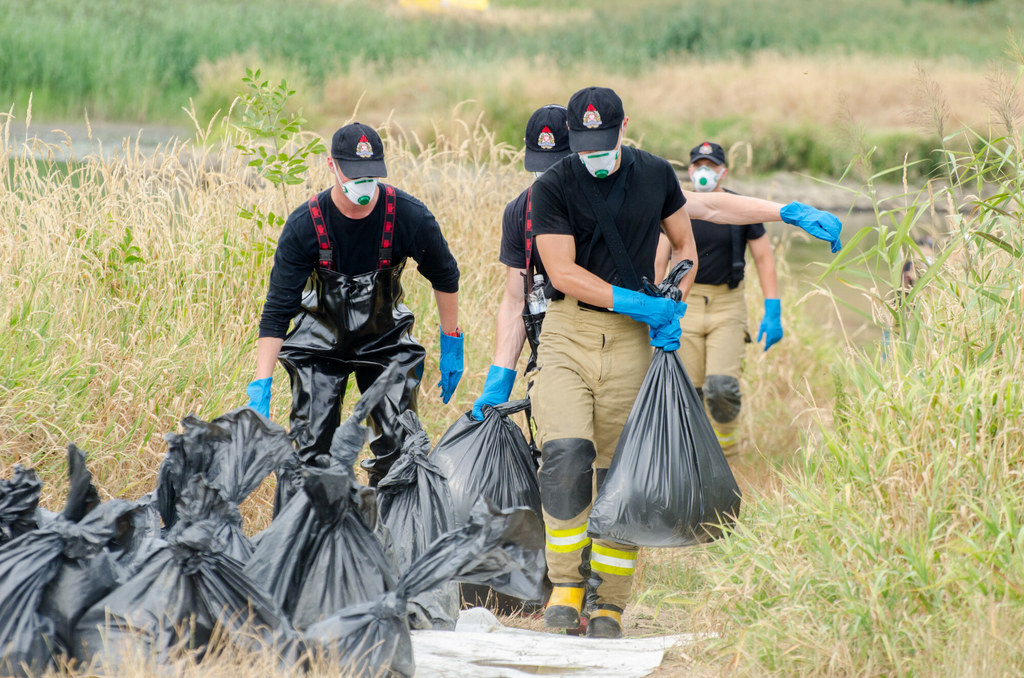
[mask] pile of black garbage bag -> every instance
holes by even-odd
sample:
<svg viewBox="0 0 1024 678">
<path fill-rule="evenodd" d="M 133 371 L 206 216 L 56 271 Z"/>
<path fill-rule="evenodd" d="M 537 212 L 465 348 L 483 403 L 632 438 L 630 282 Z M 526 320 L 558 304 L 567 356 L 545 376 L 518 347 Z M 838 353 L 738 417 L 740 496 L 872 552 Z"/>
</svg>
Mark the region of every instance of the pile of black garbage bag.
<svg viewBox="0 0 1024 678">
<path fill-rule="evenodd" d="M 415 670 L 409 628 L 453 628 L 458 611 L 457 582 L 471 582 L 524 600 L 538 597 L 544 572 L 543 527 L 532 506 L 501 507 L 479 495 L 458 522 L 447 478 L 429 458 L 430 444 L 414 413 L 402 414 L 401 423 L 407 434 L 403 454 L 375 491 L 358 483 L 352 468 L 369 432 L 361 422 L 385 393 L 387 381 L 401 377 L 391 368 L 369 389 L 333 437 L 329 458 L 316 460 L 316 466 L 299 462 L 286 431 L 249 408 L 239 408 L 208 422 L 189 415 L 182 423 L 183 432 L 166 435 L 168 451 L 160 467 L 156 488 L 138 501 L 100 500 L 80 448 L 68 445 L 68 496 L 61 514 L 45 512 L 37 506 L 42 485 L 35 472 L 17 466 L 0 484 L 0 675 L 33 675 L 69 664 L 115 676 L 125 661 L 172 662 L 184 656 L 200 661 L 222 642 L 255 652 L 276 651 L 283 668 L 302 668 L 328 657 L 343 671 L 411 676 Z M 287 469 L 299 486 L 268 527 L 250 539 L 243 531 L 239 506 L 271 472 Z"/>
</svg>

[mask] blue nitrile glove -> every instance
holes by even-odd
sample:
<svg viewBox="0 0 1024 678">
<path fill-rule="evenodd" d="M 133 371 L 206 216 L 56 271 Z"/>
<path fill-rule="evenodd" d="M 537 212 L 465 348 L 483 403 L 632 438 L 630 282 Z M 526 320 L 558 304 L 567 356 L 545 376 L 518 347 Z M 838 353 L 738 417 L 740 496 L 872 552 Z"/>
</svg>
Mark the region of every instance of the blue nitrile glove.
<svg viewBox="0 0 1024 678">
<path fill-rule="evenodd" d="M 613 305 L 612 310 L 617 313 L 625 314 L 637 321 L 643 322 L 656 329 L 666 325 L 673 321 L 678 322 L 685 310 L 685 303 L 681 312 L 677 306 L 682 303 L 668 298 L 653 296 L 619 287 L 613 286 Z"/>
<path fill-rule="evenodd" d="M 472 416 L 479 421 L 483 420 L 482 407 L 486 405 L 492 406 L 508 402 L 517 374 L 515 370 L 498 366 L 491 364 L 483 391 L 474 403 L 472 411 Z"/>
<path fill-rule="evenodd" d="M 677 317 L 672 321 L 658 328 L 651 328 L 649 332 L 651 346 L 668 351 L 676 351 L 680 346 L 681 328 L 680 321 L 684 316 L 688 306 L 683 302 L 673 302 L 676 306 Z"/>
<path fill-rule="evenodd" d="M 464 337 L 460 330 L 457 336 L 450 336 L 440 331 L 440 358 L 439 362 L 441 375 L 438 385 L 442 390 L 441 396 L 444 403 L 448 403 L 462 376 L 464 367 L 463 357 Z"/>
<path fill-rule="evenodd" d="M 838 252 L 841 248 L 840 236 L 842 225 L 838 218 L 830 213 L 799 202 L 791 202 L 780 209 L 780 217 L 786 223 L 798 226 L 816 238 L 830 242 L 832 253 Z"/>
<path fill-rule="evenodd" d="M 781 304 L 779 299 L 764 299 L 765 314 L 762 320 L 757 337 L 757 342 L 760 342 L 763 336 L 765 339 L 765 351 L 783 338 L 784 334 L 781 322 Z"/>
<path fill-rule="evenodd" d="M 250 399 L 248 406 L 261 414 L 265 417 L 269 418 L 269 410 L 271 395 L 272 377 L 268 377 L 250 382 L 246 388 L 246 392 Z"/>
</svg>

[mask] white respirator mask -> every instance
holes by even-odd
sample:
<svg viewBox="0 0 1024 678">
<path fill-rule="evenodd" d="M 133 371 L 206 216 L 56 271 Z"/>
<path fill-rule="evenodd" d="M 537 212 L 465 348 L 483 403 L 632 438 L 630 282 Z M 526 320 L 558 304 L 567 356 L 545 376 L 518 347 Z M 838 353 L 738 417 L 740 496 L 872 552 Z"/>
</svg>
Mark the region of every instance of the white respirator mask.
<svg viewBox="0 0 1024 678">
<path fill-rule="evenodd" d="M 692 177 L 694 188 L 697 192 L 711 192 L 717 187 L 720 176 L 718 172 L 711 168 L 706 166 L 702 166 L 694 170 Z"/>
<path fill-rule="evenodd" d="M 578 153 L 579 158 L 583 163 L 589 173 L 596 178 L 601 179 L 606 178 L 614 169 L 619 156 L 619 149 L 618 148 L 608 151 L 601 151 L 589 153 Z"/>
<path fill-rule="evenodd" d="M 369 204 L 373 197 L 378 184 L 378 179 L 370 177 L 343 181 L 336 167 L 333 168 L 338 180 L 341 184 L 341 188 L 344 194 L 350 201 L 359 206 L 365 206 Z"/>
</svg>

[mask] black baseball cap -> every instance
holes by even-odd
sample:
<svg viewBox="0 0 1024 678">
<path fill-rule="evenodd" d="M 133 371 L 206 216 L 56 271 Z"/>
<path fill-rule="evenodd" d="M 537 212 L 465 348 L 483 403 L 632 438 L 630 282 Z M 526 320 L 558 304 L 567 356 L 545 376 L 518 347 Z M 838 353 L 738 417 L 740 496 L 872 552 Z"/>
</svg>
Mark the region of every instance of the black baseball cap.
<svg viewBox="0 0 1024 678">
<path fill-rule="evenodd" d="M 568 131 L 566 124 L 567 110 L 564 106 L 552 104 L 537 109 L 531 116 L 526 125 L 524 166 L 527 171 L 542 172 L 548 169 L 562 158 L 570 154 Z"/>
<path fill-rule="evenodd" d="M 690 152 L 690 165 L 701 159 L 706 159 L 720 166 L 727 166 L 726 157 L 722 146 L 712 142 L 705 141 L 692 149 Z"/>
<path fill-rule="evenodd" d="M 620 97 L 612 89 L 601 87 L 588 87 L 573 93 L 567 108 L 570 147 L 572 152 L 583 151 L 601 151 L 614 149 L 618 142 L 621 125 L 625 117 Z"/>
<path fill-rule="evenodd" d="M 338 129 L 334 134 L 331 147 L 331 155 L 342 174 L 351 179 L 367 177 L 387 177 L 387 172 L 384 157 L 383 146 L 380 136 L 372 127 L 358 122 L 353 122 Z"/>
</svg>

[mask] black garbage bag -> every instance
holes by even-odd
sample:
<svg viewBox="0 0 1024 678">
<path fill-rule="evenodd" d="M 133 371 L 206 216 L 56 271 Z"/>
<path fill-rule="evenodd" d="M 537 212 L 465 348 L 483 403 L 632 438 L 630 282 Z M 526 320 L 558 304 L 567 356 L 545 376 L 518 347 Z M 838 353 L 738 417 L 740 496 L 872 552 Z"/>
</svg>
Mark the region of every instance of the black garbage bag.
<svg viewBox="0 0 1024 678">
<path fill-rule="evenodd" d="M 294 451 L 287 432 L 280 426 L 263 417 L 251 408 L 241 406 L 208 422 L 191 415 L 182 420 L 183 433 L 171 433 L 164 436 L 168 444 L 168 450 L 159 468 L 157 482 L 157 506 L 166 530 L 172 528 L 176 520 L 177 496 L 196 474 L 202 474 L 208 483 L 222 490 L 225 497 L 237 505 L 241 503 Z"/>
<path fill-rule="evenodd" d="M 172 660 L 178 652 L 190 652 L 201 658 L 208 649 L 218 627 L 227 631 L 231 640 L 258 652 L 270 647 L 286 648 L 293 638 L 286 616 L 261 587 L 246 576 L 239 561 L 227 554 L 222 525 L 237 508 L 221 489 L 198 474 L 179 492 L 175 524 L 159 547 L 152 552 L 137 573 L 89 608 L 76 623 L 75 658 L 86 664 L 100 664 L 106 669 L 116 668 L 125 658 L 135 656 L 154 657 L 160 664 Z"/>
<path fill-rule="evenodd" d="M 438 442 L 429 458 L 447 477 L 455 509 L 455 525 L 465 525 L 479 496 L 484 496 L 500 508 L 526 507 L 541 515 L 540 490 L 530 448 L 520 428 L 509 416 L 529 407 L 529 400 L 523 399 L 483 409 L 484 419 L 478 422 L 470 412 L 465 413 L 449 428 Z"/>
<path fill-rule="evenodd" d="M 34 470 L 26 469 L 19 464 L 13 467 L 11 479 L 0 479 L 0 546 L 21 535 L 38 527 L 36 513 L 42 484 Z"/>
<path fill-rule="evenodd" d="M 302 629 L 333 614 L 350 605 L 374 599 L 395 587 L 397 572 L 378 535 L 378 513 L 375 493 L 355 480 L 353 465 L 368 436 L 369 429 L 360 423 L 386 392 L 388 381 L 399 374 L 394 364 L 365 392 L 350 416 L 334 433 L 328 458 L 318 458 L 297 468 L 303 490 L 289 500 L 284 509 L 259 536 L 257 548 L 245 568 L 248 576 L 262 585 L 289 616 L 295 628 Z M 312 463 L 324 463 L 324 469 Z"/>
<path fill-rule="evenodd" d="M 739 513 L 741 494 L 706 414 L 703 405 L 676 352 L 655 349 L 651 364 L 622 431 L 607 475 L 599 490 L 589 517 L 588 535 L 621 543 L 649 547 L 680 547 L 710 540 L 720 535 L 721 526 L 730 524 Z M 675 287 L 689 268 L 686 260 L 674 269 L 657 291 L 664 295 L 679 293 Z"/>
<path fill-rule="evenodd" d="M 93 503 L 96 492 L 85 464 L 85 453 L 72 444 L 68 446 L 71 486 L 64 511 L 45 521 L 41 527 L 26 533 L 0 547 L 0 672 L 4 675 L 35 675 L 44 671 L 73 645 L 73 626 L 85 610 L 115 587 L 123 575 L 114 555 L 130 538 L 132 514 L 138 508 L 131 501 L 115 500 L 100 504 Z"/>
<path fill-rule="evenodd" d="M 482 409 L 485 418 L 478 422 L 469 411 L 459 418 L 445 433 L 435 447 L 429 458 L 447 477 L 454 504 L 456 525 L 464 525 L 471 509 L 480 496 L 486 497 L 501 508 L 528 507 L 542 520 L 540 492 L 532 450 L 518 425 L 511 419 L 511 415 L 527 409 L 530 404 L 529 398 Z M 463 584 L 460 588 L 464 606 L 486 606 L 504 614 L 523 609 L 532 610 L 542 603 L 542 599 L 526 601 L 500 595 L 486 587 L 473 584 Z"/>
<path fill-rule="evenodd" d="M 417 595 L 450 581 L 472 582 L 488 586 L 512 596 L 527 599 L 539 596 L 544 569 L 544 537 L 541 522 L 531 509 L 500 510 L 482 497 L 463 526 L 447 533 L 435 541 L 405 572 L 394 591 L 379 596 L 376 600 L 347 608 L 342 612 L 306 629 L 303 635 L 307 648 L 338 655 L 344 668 L 356 675 L 380 675 L 384 672 L 392 672 L 401 676 L 414 676 L 415 669 L 408 623 L 408 601 Z"/>
<path fill-rule="evenodd" d="M 438 538 L 455 527 L 453 503 L 445 476 L 427 457 L 431 449 L 431 443 L 416 414 L 407 410 L 399 417 L 399 424 L 407 431 L 401 455 L 378 485 L 377 490 L 381 520 L 389 529 L 396 558 L 397 571 L 403 572 Z M 457 619 L 460 602 L 458 586 L 452 582 L 425 592 L 409 601 L 410 625 L 414 628 L 453 630 Z"/>
<path fill-rule="evenodd" d="M 352 445 L 358 443 L 357 455 L 366 439 L 366 429 L 359 423 L 368 418 L 374 407 L 381 403 L 387 395 L 389 388 L 405 380 L 400 361 L 395 360 L 382 372 L 366 391 L 361 393 L 361 397 L 354 407 L 352 416 L 337 430 L 332 438 L 332 447 L 338 439 L 339 429 L 347 427 L 343 437 L 348 436 Z M 277 484 L 275 492 L 273 514 L 275 519 L 293 497 L 300 493 L 303 485 L 300 475 L 300 471 L 304 466 L 325 467 L 329 464 L 327 457 L 333 456 L 333 452 L 329 451 L 328 455 L 317 455 L 303 460 L 293 448 L 291 452 L 279 465 L 277 472 Z"/>
</svg>

